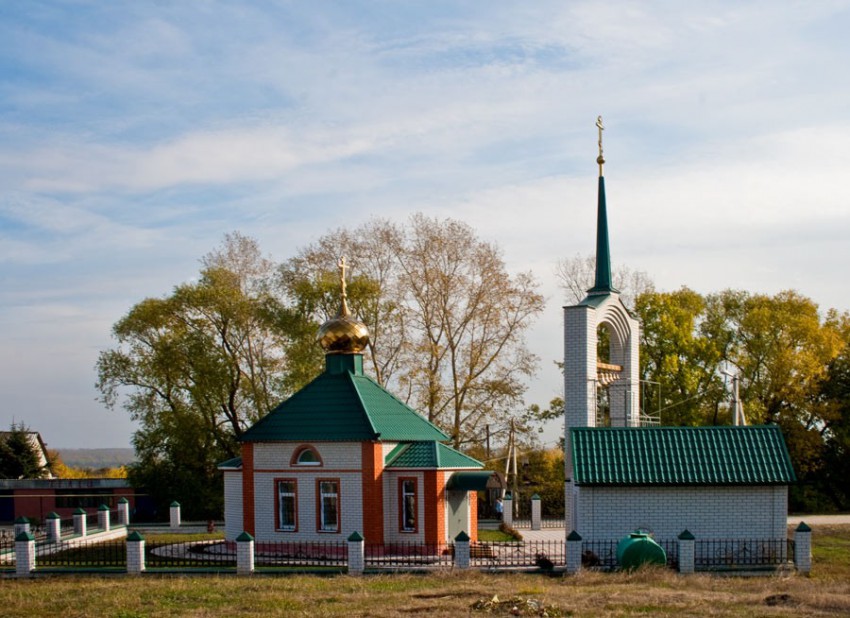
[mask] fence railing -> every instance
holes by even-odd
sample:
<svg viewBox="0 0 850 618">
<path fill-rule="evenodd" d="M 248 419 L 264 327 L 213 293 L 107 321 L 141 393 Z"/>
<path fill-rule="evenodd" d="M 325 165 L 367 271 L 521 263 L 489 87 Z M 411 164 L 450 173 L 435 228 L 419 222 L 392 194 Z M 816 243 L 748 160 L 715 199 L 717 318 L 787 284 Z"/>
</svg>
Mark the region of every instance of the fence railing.
<svg viewBox="0 0 850 618">
<path fill-rule="evenodd" d="M 617 547 L 620 541 L 615 539 L 582 541 L 582 566 L 586 568 L 606 570 L 612 570 L 618 567 L 617 558 Z M 675 539 L 662 539 L 657 543 L 665 550 L 667 566 L 671 568 L 677 568 L 679 561 L 679 542 Z"/>
<path fill-rule="evenodd" d="M 210 541 L 199 541 L 158 543 L 154 540 L 145 544 L 145 561 L 148 568 L 223 568 L 236 566 L 236 548 L 234 543 L 228 543 L 222 540 L 214 540 Z"/>
<path fill-rule="evenodd" d="M 548 518 L 550 519 L 541 519 L 541 528 L 547 529 L 564 528 L 564 522 L 563 518 L 557 519 Z M 524 518 L 512 520 L 512 527 L 518 529 L 531 529 L 532 525 L 531 519 Z"/>
<path fill-rule="evenodd" d="M 476 567 L 487 567 L 492 569 L 503 568 L 537 568 L 543 570 L 551 570 L 556 567 L 562 566 L 566 563 L 565 544 L 561 541 L 545 541 L 505 542 L 482 542 L 470 544 L 470 565 Z"/>
<path fill-rule="evenodd" d="M 789 556 L 793 557 L 793 547 L 789 547 L 789 542 L 785 539 L 732 539 L 728 540 L 702 539 L 696 539 L 695 544 L 694 566 L 698 570 L 745 567 L 764 567 L 784 564 L 789 561 Z"/>
<path fill-rule="evenodd" d="M 576 549 L 569 541 L 551 540 L 511 542 L 465 542 L 430 544 L 411 542 L 403 543 L 352 545 L 346 541 L 294 542 L 254 542 L 252 569 L 267 570 L 321 569 L 340 570 L 359 564 L 358 570 L 420 570 L 469 567 L 488 570 L 513 569 L 548 571 L 567 568 L 567 553 Z M 146 541 L 143 566 L 134 568 L 191 571 L 195 569 L 231 570 L 244 567 L 246 553 L 239 554 L 242 541 L 200 540 L 175 541 L 173 536 L 157 539 L 155 535 Z M 699 539 L 687 541 L 694 547 L 694 560 L 691 567 L 697 571 L 781 567 L 795 556 L 795 540 L 777 539 L 742 539 L 714 540 Z M 65 569 L 129 569 L 127 545 L 132 541 L 76 537 L 71 536 L 56 542 L 30 542 L 35 556 L 36 570 Z M 616 569 L 618 539 L 580 541 L 582 568 L 606 570 Z M 7 534 L 0 537 L 0 570 L 7 571 L 15 566 L 16 541 Z M 665 549 L 668 567 L 678 568 L 682 540 L 663 539 L 657 542 Z"/>
<path fill-rule="evenodd" d="M 346 567 L 348 560 L 348 543 L 344 541 L 320 541 L 318 542 L 261 542 L 255 544 L 255 567 L 261 567 Z"/>
<path fill-rule="evenodd" d="M 2 535 L 0 538 L 0 569 L 11 567 L 14 567 L 16 561 L 15 548 L 15 540 L 9 535 Z"/>
<path fill-rule="evenodd" d="M 436 567 L 451 567 L 453 564 L 454 548 L 452 544 L 436 544 L 409 542 L 380 545 L 366 545 L 364 553 L 365 564 L 366 568 L 413 568 Z"/>
<path fill-rule="evenodd" d="M 118 568 L 126 568 L 126 544 L 124 540 L 115 540 L 105 541 L 78 539 L 73 541 L 62 541 L 54 543 L 40 543 L 37 548 L 37 556 L 36 569 L 45 568 L 71 568 L 80 569 L 113 567 Z"/>
</svg>

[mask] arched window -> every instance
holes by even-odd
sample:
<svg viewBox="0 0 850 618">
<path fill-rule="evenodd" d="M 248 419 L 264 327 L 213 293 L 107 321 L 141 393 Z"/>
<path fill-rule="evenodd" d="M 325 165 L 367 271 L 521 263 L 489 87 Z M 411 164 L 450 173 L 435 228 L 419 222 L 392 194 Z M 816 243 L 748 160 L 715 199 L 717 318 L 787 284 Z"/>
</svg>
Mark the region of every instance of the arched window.
<svg viewBox="0 0 850 618">
<path fill-rule="evenodd" d="M 323 464 L 322 460 L 317 450 L 313 447 L 308 445 L 304 445 L 295 450 L 290 463 L 294 466 L 322 466 Z"/>
</svg>

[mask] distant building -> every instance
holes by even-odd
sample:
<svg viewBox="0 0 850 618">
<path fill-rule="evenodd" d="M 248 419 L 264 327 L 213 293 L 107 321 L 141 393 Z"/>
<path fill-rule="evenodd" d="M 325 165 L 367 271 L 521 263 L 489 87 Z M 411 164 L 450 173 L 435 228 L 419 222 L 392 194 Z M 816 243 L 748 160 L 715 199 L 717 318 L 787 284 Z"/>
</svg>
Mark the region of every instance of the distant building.
<svg viewBox="0 0 850 618">
<path fill-rule="evenodd" d="M 42 468 L 46 467 L 49 461 L 46 444 L 43 440 L 39 432 L 25 432 L 30 443 L 30 444 L 36 453 L 38 458 L 38 463 Z M 0 441 L 4 441 L 12 435 L 12 432 L 4 431 L 0 431 Z M 47 467 L 44 478 L 55 478 L 51 471 Z"/>
<path fill-rule="evenodd" d="M 91 513 L 96 513 L 101 504 L 105 504 L 111 508 L 115 508 L 118 500 L 123 497 L 129 501 L 131 519 L 137 507 L 135 491 L 125 479 L 0 479 L 0 524 L 7 524 L 22 516 L 43 521 L 47 513 L 56 512 L 63 519 L 70 518 L 77 508 L 83 508 Z"/>
<path fill-rule="evenodd" d="M 324 372 L 241 435 L 242 456 L 219 465 L 224 474 L 226 539 L 233 540 L 245 530 L 259 541 L 344 540 L 355 531 L 362 535 L 368 545 L 398 542 L 443 543 L 463 532 L 477 539 L 477 490 L 484 490 L 492 473 L 481 470 L 484 465 L 444 444 L 448 436 L 363 373 L 363 351 L 370 337 L 365 325 L 350 316 L 345 293 L 345 263 L 342 259 L 342 303 L 338 316 L 322 325 L 318 338 L 327 355 Z"/>
</svg>

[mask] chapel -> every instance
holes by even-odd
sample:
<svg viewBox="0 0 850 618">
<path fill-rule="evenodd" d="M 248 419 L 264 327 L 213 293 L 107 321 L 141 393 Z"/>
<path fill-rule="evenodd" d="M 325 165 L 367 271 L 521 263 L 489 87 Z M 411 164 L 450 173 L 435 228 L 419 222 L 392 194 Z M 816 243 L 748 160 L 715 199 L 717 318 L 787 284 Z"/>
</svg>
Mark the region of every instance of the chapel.
<svg viewBox="0 0 850 618">
<path fill-rule="evenodd" d="M 343 541 L 356 532 L 369 544 L 418 543 L 442 545 L 462 532 L 477 540 L 477 491 L 485 489 L 492 472 L 482 470 L 484 464 L 444 444 L 450 437 L 363 372 L 363 353 L 369 342 L 368 328 L 353 316 L 348 306 L 345 283 L 346 262 L 344 257 L 339 261 L 341 298 L 338 315 L 321 325 L 317 339 L 325 353 L 325 368 L 322 373 L 243 433 L 241 457 L 219 464 L 224 476 L 226 540 L 235 540 L 244 530 L 258 541 Z"/>
</svg>

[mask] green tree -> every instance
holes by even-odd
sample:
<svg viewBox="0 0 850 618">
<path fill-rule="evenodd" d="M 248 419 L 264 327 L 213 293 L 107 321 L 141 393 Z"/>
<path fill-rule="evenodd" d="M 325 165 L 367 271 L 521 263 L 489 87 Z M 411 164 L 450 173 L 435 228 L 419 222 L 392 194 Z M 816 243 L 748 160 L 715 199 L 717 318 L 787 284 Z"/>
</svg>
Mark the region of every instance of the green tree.
<svg viewBox="0 0 850 618">
<path fill-rule="evenodd" d="M 372 221 L 354 230 L 337 230 L 302 250 L 282 268 L 281 279 L 291 303 L 311 311 L 315 320 L 323 319 L 336 309 L 328 266 L 336 263 L 336 256 L 345 253 L 352 265 L 353 280 L 349 288 L 352 311 L 364 320 L 372 336 L 368 365 L 377 379 L 450 433 L 455 446 L 481 440 L 484 423 L 518 405 L 538 359 L 525 346 L 524 333 L 543 308 L 543 300 L 530 273 L 509 274 L 497 246 L 479 239 L 469 225 L 449 219 L 440 221 L 417 213 L 403 226 L 384 221 Z"/>
<path fill-rule="evenodd" d="M 97 365 L 100 398 L 110 409 L 120 403 L 140 425 L 132 440 L 139 460 L 129 468 L 129 480 L 153 494 L 163 512 L 170 501 L 180 499 L 189 517 L 219 516 L 223 502 L 217 463 L 240 454 L 237 439 L 246 428 L 268 412 L 271 407 L 316 374 L 321 355 L 304 341 L 314 338 L 316 325 L 283 306 L 273 294 L 274 266 L 260 254 L 256 242 L 237 233 L 226 237 L 221 247 L 204 257 L 199 281 L 177 286 L 169 297 L 149 298 L 138 303 L 112 328 L 117 347 L 100 353 Z"/>
<path fill-rule="evenodd" d="M 703 331 L 708 305 L 702 296 L 686 287 L 673 292 L 646 291 L 637 296 L 635 310 L 641 323 L 640 371 L 642 379 L 657 384 L 658 388 L 643 388 L 642 407 L 648 411 L 662 410 L 664 425 L 696 425 L 716 422 L 716 416 L 711 416 L 721 401 L 727 398 L 722 378 L 718 370 L 723 358 L 716 339 Z"/>
<path fill-rule="evenodd" d="M 830 364 L 827 375 L 821 386 L 821 395 L 824 408 L 824 418 L 820 430 L 824 442 L 821 472 L 815 480 L 818 493 L 824 497 L 827 503 L 823 507 L 831 510 L 850 511 L 850 344 L 850 331 L 844 323 L 841 328 L 845 346 L 841 353 Z M 811 495 L 805 497 L 812 499 Z"/>
<path fill-rule="evenodd" d="M 22 423 L 12 423 L 10 430 L 0 437 L 0 478 L 9 479 L 35 479 L 47 477 L 50 472 L 50 462 L 43 463 L 39 448 L 34 444 L 31 438 L 34 434 Z"/>
</svg>

